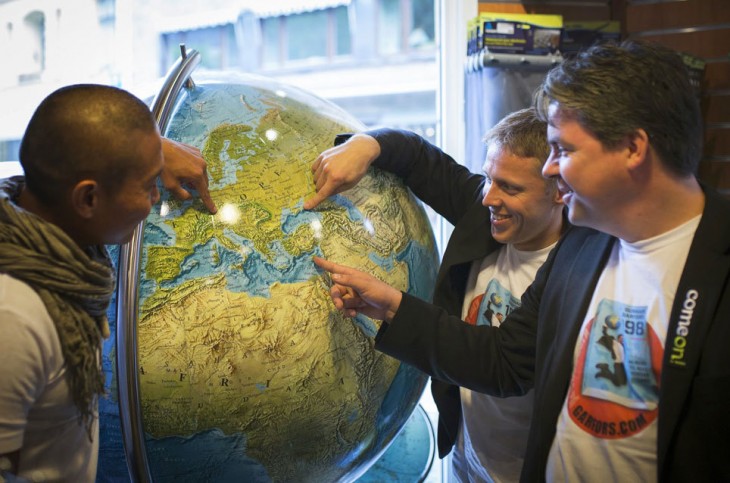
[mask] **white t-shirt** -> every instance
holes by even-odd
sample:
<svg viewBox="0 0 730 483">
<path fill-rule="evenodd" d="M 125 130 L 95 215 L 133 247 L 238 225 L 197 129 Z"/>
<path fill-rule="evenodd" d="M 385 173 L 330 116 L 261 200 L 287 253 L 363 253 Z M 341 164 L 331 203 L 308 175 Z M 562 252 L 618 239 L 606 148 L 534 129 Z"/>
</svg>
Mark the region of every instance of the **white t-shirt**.
<svg viewBox="0 0 730 483">
<path fill-rule="evenodd" d="M 656 447 L 659 389 L 665 338 L 675 294 L 693 237 L 700 220 L 699 216 L 677 228 L 653 238 L 634 243 L 620 241 L 615 245 L 595 290 L 574 351 L 574 367 L 567 396 L 560 414 L 546 469 L 546 481 L 657 481 Z"/>
<path fill-rule="evenodd" d="M 73 482 L 92 482 L 96 474 L 98 451 L 98 420 L 94 421 L 93 444 L 89 439 L 85 425 L 81 423 L 80 413 L 74 403 L 70 392 L 63 355 L 56 329 L 43 303 L 34 290 L 24 283 L 6 274 L 0 274 L 0 454 L 11 453 L 20 450 L 18 476 L 32 482 L 54 481 Z"/>
<path fill-rule="evenodd" d="M 519 480 L 525 451 L 533 404 L 533 390 L 521 397 L 498 398 L 460 388 L 462 417 L 460 430 L 452 457 L 451 480 L 465 482 L 485 481 L 507 482 Z M 521 295 L 533 281 L 537 271 L 555 244 L 537 251 L 519 251 L 512 245 L 506 245 L 484 258 L 480 264 L 474 263 L 469 277 L 462 316 L 462 320 L 472 324 L 499 326 L 506 316 L 519 305 Z"/>
</svg>

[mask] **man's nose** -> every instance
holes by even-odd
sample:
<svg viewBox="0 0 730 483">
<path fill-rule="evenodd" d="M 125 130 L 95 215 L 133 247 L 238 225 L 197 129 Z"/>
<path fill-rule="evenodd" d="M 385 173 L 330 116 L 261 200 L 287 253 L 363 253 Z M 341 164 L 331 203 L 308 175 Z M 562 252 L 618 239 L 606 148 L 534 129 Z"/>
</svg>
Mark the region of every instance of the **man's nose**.
<svg viewBox="0 0 730 483">
<path fill-rule="evenodd" d="M 484 188 L 483 195 L 482 204 L 486 207 L 499 205 L 501 203 L 501 199 L 499 196 L 499 190 L 494 183 Z"/>
<path fill-rule="evenodd" d="M 559 175 L 559 165 L 555 157 L 551 153 L 542 169 L 542 175 L 547 178 L 553 177 Z"/>
</svg>

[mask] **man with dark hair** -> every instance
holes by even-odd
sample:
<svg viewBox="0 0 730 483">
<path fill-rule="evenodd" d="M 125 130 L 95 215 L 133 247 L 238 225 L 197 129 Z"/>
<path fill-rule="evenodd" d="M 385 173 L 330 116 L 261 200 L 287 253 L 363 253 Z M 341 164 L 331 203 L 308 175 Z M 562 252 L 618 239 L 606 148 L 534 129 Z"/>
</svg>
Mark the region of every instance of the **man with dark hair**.
<svg viewBox="0 0 730 483">
<path fill-rule="evenodd" d="M 100 341 L 110 333 L 105 314 L 115 286 L 112 267 L 104 245 L 125 243 L 159 198 L 157 179 L 167 169 L 168 182 L 180 198 L 190 197 L 180 183 L 193 184 L 205 199 L 208 209 L 216 210 L 208 192 L 204 161 L 196 156 L 194 148 L 162 140 L 152 114 L 144 103 L 122 89 L 98 85 L 73 85 L 53 92 L 38 106 L 21 141 L 20 160 L 26 176 L 0 180 L 0 426 L 0 475 L 12 475 L 32 481 L 94 481 L 98 446 L 97 401 L 104 391 L 104 379 L 100 364 Z"/>
<path fill-rule="evenodd" d="M 558 240 L 563 228 L 563 206 L 554 181 L 545 179 L 540 172 L 549 154 L 545 122 L 538 119 L 532 108 L 510 113 L 488 132 L 484 140 L 488 146 L 483 175 L 475 174 L 417 135 L 403 131 L 384 129 L 355 135 L 347 142 L 322 153 L 313 165 L 319 190 L 305 205 L 309 208 L 329 195 L 357 182 L 371 164 L 401 177 L 417 196 L 445 217 L 455 228 L 447 246 L 437 280 L 433 301 L 453 316 L 473 325 L 499 327 L 505 316 L 519 305 L 519 297 L 532 282 L 536 272 Z M 439 412 L 438 443 L 441 458 L 452 452 L 450 474 L 455 481 L 513 481 L 519 478 L 529 430 L 533 401 L 533 392 L 507 400 L 477 393 L 434 378 L 430 386 Z"/>
<path fill-rule="evenodd" d="M 328 263 L 334 283 L 331 293 L 336 306 L 351 314 L 357 311 L 385 320 L 376 337 L 376 348 L 420 368 L 434 377 L 493 395 L 521 394 L 534 387 L 535 403 L 522 477 L 523 481 L 729 481 L 730 378 L 730 203 L 711 189 L 701 186 L 694 176 L 701 156 L 701 124 L 699 104 L 679 55 L 654 43 L 630 42 L 594 46 L 552 69 L 536 94 L 536 109 L 547 122 L 551 153 L 542 174 L 556 180 L 574 227 L 565 233 L 522 298 L 522 305 L 511 313 L 499 329 L 468 326 L 441 309 L 395 290 L 365 273 Z M 612 321 L 607 333 L 621 339 L 627 383 L 618 386 L 595 370 L 612 359 L 599 342 L 606 319 Z"/>
</svg>

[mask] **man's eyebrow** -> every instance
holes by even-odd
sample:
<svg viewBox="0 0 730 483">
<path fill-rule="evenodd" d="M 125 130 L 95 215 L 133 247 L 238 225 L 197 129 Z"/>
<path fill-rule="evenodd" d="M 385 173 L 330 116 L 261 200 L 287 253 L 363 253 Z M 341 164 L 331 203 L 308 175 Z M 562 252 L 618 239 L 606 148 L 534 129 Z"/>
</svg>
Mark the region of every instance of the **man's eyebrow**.
<svg viewBox="0 0 730 483">
<path fill-rule="evenodd" d="M 557 143 L 564 144 L 560 135 L 559 134 L 555 134 L 553 135 L 549 135 L 547 136 L 547 140 L 549 144 Z"/>
</svg>

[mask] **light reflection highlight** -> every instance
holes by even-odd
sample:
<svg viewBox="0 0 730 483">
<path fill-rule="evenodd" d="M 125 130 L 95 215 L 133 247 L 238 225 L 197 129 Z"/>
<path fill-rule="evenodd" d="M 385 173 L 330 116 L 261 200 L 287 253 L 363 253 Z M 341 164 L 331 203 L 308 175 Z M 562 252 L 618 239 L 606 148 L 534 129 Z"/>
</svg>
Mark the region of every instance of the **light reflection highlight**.
<svg viewBox="0 0 730 483">
<path fill-rule="evenodd" d="M 218 210 L 217 217 L 221 222 L 228 224 L 233 224 L 237 223 L 240 218 L 241 214 L 237 206 L 229 203 L 225 204 Z"/>
<path fill-rule="evenodd" d="M 265 133 L 265 137 L 270 141 L 275 141 L 279 136 L 279 132 L 274 129 L 268 129 Z"/>
<path fill-rule="evenodd" d="M 317 240 L 321 240 L 323 235 L 322 231 L 322 224 L 320 220 L 313 220 L 310 224 L 313 233 L 313 237 Z"/>
<path fill-rule="evenodd" d="M 366 218 L 363 222 L 363 226 L 367 232 L 370 236 L 375 236 L 375 229 L 373 224 L 370 220 Z"/>
</svg>

